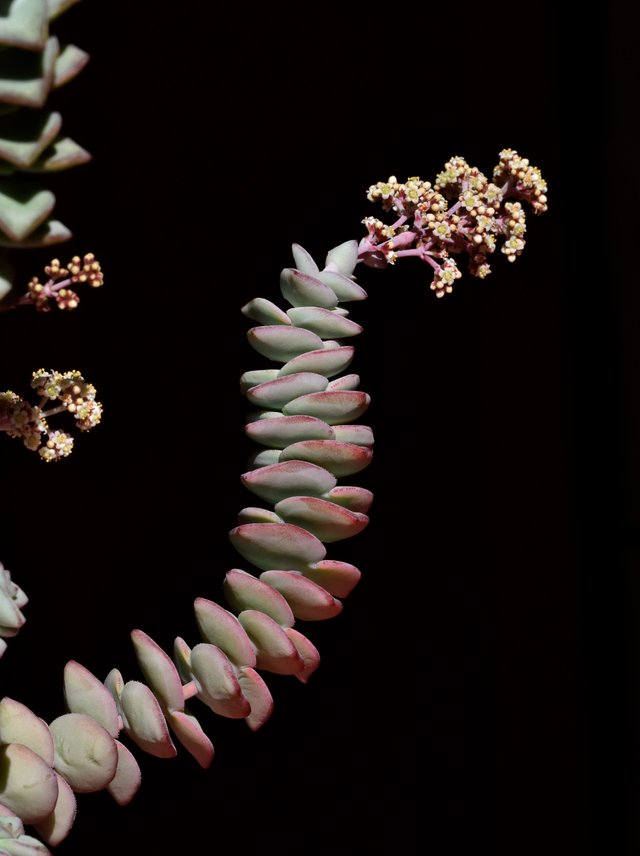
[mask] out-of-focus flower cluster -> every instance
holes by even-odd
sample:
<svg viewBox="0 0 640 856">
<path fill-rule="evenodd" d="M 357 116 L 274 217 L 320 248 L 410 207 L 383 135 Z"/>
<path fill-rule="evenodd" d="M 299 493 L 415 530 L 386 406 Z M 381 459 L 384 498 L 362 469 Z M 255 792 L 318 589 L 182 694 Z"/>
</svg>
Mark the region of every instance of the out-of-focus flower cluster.
<svg viewBox="0 0 640 856">
<path fill-rule="evenodd" d="M 462 275 L 452 255 L 466 253 L 469 258 L 469 270 L 474 275 L 484 279 L 491 271 L 488 259 L 501 242 L 501 251 L 511 263 L 522 253 L 525 245 L 526 221 L 523 203 L 529 204 L 536 215 L 547 211 L 547 186 L 539 170 L 510 148 L 500 152 L 500 161 L 493 171 L 492 180 L 460 157 L 451 158 L 438 175 L 434 184 L 412 177 L 402 184 L 394 176 L 369 187 L 368 200 L 381 202 L 384 211 L 393 211 L 397 219 L 389 226 L 373 216 L 364 219 L 368 234 L 360 243 L 358 257 L 373 268 L 395 263 L 401 257 L 417 257 L 428 263 L 434 271 L 431 287 L 439 298 L 452 291 L 454 282 Z"/>
<path fill-rule="evenodd" d="M 38 311 L 50 311 L 54 301 L 60 309 L 75 309 L 79 303 L 78 293 L 69 286 L 86 283 L 95 288 L 103 285 L 104 279 L 100 264 L 96 259 L 93 253 L 87 253 L 83 257 L 75 256 L 63 267 L 58 259 L 54 259 L 44 269 L 48 278 L 43 284 L 38 277 L 34 277 L 29 281 L 26 294 L 20 299 L 19 304 L 33 304 Z"/>
<path fill-rule="evenodd" d="M 73 448 L 74 439 L 69 433 L 59 430 L 50 430 L 48 423 L 49 418 L 65 411 L 72 414 L 79 429 L 86 432 L 101 422 L 102 406 L 96 399 L 96 388 L 86 381 L 78 371 L 60 372 L 41 369 L 33 373 L 31 387 L 41 396 L 38 405 L 31 404 L 12 391 L 0 392 L 0 430 L 12 437 L 20 438 L 28 449 L 38 452 L 42 459 L 49 462 L 58 460 L 69 455 Z M 48 405 L 57 401 L 58 405 L 46 409 Z"/>
</svg>

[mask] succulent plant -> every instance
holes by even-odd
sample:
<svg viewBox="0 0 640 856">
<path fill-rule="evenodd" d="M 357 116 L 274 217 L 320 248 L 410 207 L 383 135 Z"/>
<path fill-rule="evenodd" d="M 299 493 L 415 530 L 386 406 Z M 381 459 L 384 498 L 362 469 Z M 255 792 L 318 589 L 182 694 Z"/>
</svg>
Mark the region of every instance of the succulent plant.
<svg viewBox="0 0 640 856">
<path fill-rule="evenodd" d="M 220 716 L 244 720 L 252 731 L 263 725 L 273 712 L 273 698 L 261 673 L 292 675 L 305 683 L 321 662 L 317 647 L 294 624 L 333 618 L 361 577 L 353 564 L 327 557 L 327 545 L 357 534 L 366 527 L 373 494 L 363 487 L 337 483 L 363 471 L 372 459 L 373 432 L 359 421 L 369 406 L 369 396 L 359 389 L 360 377 L 348 371 L 355 352 L 350 341 L 362 331 L 344 306 L 368 296 L 352 275 L 358 262 L 382 268 L 404 256 L 418 257 L 433 268 L 432 288 L 439 297 L 449 292 L 458 270 L 451 267 L 451 253 L 468 252 L 472 274 L 486 276 L 486 256 L 495 250 L 498 236 L 505 238 L 505 255 L 512 261 L 523 250 L 525 223 L 520 200 L 530 201 L 536 213 L 546 210 L 546 188 L 538 170 L 511 150 L 505 150 L 493 176 L 503 181 L 500 189 L 459 158 L 450 161 L 434 186 L 415 178 L 402 185 L 394 178 L 370 187 L 369 198 L 380 199 L 396 218 L 392 227 L 366 219 L 368 234 L 361 242 L 347 241 L 329 252 L 322 270 L 301 246 L 293 244 L 294 265 L 280 274 L 280 291 L 288 309 L 260 296 L 243 306 L 242 313 L 257 324 L 248 330 L 249 343 L 270 365 L 243 373 L 239 386 L 251 407 L 245 434 L 259 445 L 241 481 L 261 504 L 244 507 L 228 537 L 251 571 L 233 567 L 225 576 L 224 589 L 229 609 L 199 596 L 193 606 L 201 641 L 192 644 L 177 636 L 171 657 L 143 629 L 132 630 L 131 639 L 145 683 L 112 669 L 103 682 L 77 661 L 68 662 L 63 673 L 66 712 L 48 724 L 20 702 L 6 697 L 0 703 L 0 835 L 0 853 L 47 853 L 46 847 L 24 833 L 23 824 L 32 824 L 47 844 L 54 847 L 68 835 L 76 813 L 75 794 L 107 789 L 118 804 L 127 804 L 141 786 L 141 768 L 120 733 L 143 751 L 161 759 L 176 755 L 175 737 L 203 768 L 212 764 L 214 746 L 185 702 L 196 698 Z M 37 371 L 32 385 L 46 399 L 61 399 L 60 410 L 91 399 L 80 376 Z M 3 593 L 9 630 L 19 627 L 24 598 L 5 572 Z"/>
<path fill-rule="evenodd" d="M 51 21 L 79 0 L 0 0 L 0 248 L 25 248 L 40 247 L 65 241 L 71 236 L 70 230 L 52 216 L 56 199 L 41 178 L 42 174 L 63 170 L 87 162 L 91 157 L 84 148 L 63 133 L 60 113 L 45 106 L 50 93 L 73 79 L 88 61 L 88 54 L 74 45 L 61 45 L 50 29 Z M 0 256 L 0 301 L 10 289 L 13 278 L 13 267 L 5 257 Z"/>
</svg>

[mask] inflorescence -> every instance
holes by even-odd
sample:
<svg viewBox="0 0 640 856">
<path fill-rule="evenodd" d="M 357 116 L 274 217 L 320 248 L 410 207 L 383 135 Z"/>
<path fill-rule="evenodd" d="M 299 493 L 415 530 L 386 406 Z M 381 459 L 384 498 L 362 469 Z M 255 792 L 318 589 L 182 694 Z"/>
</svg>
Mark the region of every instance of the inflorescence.
<svg viewBox="0 0 640 856">
<path fill-rule="evenodd" d="M 20 438 L 28 449 L 38 452 L 42 459 L 48 462 L 59 460 L 69 455 L 73 448 L 74 439 L 68 432 L 49 429 L 48 418 L 63 412 L 71 413 L 79 429 L 86 432 L 101 422 L 102 406 L 95 398 L 96 392 L 94 385 L 86 382 L 78 370 L 63 373 L 41 369 L 33 373 L 31 387 L 41 396 L 38 405 L 32 405 L 12 391 L 0 392 L 0 429 L 11 437 Z M 58 405 L 45 409 L 47 405 L 58 400 Z"/>
<path fill-rule="evenodd" d="M 79 303 L 78 293 L 70 287 L 85 283 L 94 288 L 100 287 L 104 283 L 104 279 L 100 264 L 96 259 L 93 253 L 87 253 L 83 257 L 75 256 L 63 267 L 59 259 L 53 259 L 44 269 L 47 279 L 42 283 L 38 277 L 32 277 L 27 286 L 27 292 L 19 298 L 15 305 L 32 305 L 39 311 L 46 312 L 51 310 L 53 303 L 57 304 L 58 308 L 65 310 L 75 309 Z"/>
<path fill-rule="evenodd" d="M 381 202 L 384 211 L 393 211 L 398 217 L 391 226 L 374 217 L 368 217 L 363 220 L 369 234 L 360 243 L 358 256 L 366 264 L 373 267 L 385 267 L 403 257 L 417 257 L 430 265 L 434 273 L 430 288 L 440 297 L 452 292 L 454 281 L 463 275 L 451 255 L 466 252 L 469 257 L 469 270 L 474 276 L 485 278 L 491 271 L 488 259 L 502 239 L 501 251 L 511 263 L 522 253 L 525 245 L 526 221 L 522 202 L 529 203 L 535 215 L 547 211 L 547 186 L 539 170 L 511 149 L 505 149 L 500 154 L 500 161 L 493 171 L 493 182 L 459 156 L 448 161 L 433 185 L 415 176 L 400 184 L 394 176 L 369 188 L 368 200 Z"/>
</svg>

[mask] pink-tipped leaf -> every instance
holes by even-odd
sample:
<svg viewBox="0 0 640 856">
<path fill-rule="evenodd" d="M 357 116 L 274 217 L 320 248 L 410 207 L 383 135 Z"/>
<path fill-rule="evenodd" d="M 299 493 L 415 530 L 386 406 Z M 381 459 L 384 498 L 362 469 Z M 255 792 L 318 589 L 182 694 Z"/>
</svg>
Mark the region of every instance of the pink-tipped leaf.
<svg viewBox="0 0 640 856">
<path fill-rule="evenodd" d="M 262 570 L 277 568 L 287 570 L 303 570 L 312 564 L 322 560 L 326 555 L 326 549 L 320 540 L 303 528 L 289 524 L 246 524 L 235 528 L 229 534 L 232 544 L 243 557 Z"/>
<path fill-rule="evenodd" d="M 263 613 L 256 610 L 246 610 L 237 617 L 249 635 L 257 650 L 257 668 L 263 670 L 285 675 L 297 674 L 302 671 L 304 665 L 296 647 L 290 639 L 284 629 L 271 618 Z"/>
<path fill-rule="evenodd" d="M 224 588 L 227 600 L 235 611 L 241 612 L 247 609 L 256 609 L 268 615 L 282 626 L 294 626 L 294 615 L 287 601 L 275 588 L 265 584 L 255 577 L 239 569 L 233 569 L 226 574 Z"/>
<path fill-rule="evenodd" d="M 250 713 L 250 706 L 242 694 L 236 674 L 236 669 L 231 661 L 221 649 L 211 643 L 200 643 L 193 648 L 191 655 L 191 667 L 198 690 L 197 695 L 198 699 L 208 706 L 217 714 L 231 718 L 244 718 Z"/>
<path fill-rule="evenodd" d="M 187 711 L 173 711 L 168 714 L 169 724 L 179 740 L 195 759 L 202 768 L 208 768 L 213 761 L 214 753 L 214 747 L 210 740 L 204 732 L 197 719 Z"/>
<path fill-rule="evenodd" d="M 157 643 L 142 630 L 136 629 L 131 632 L 131 637 L 138 661 L 145 678 L 156 696 L 165 710 L 181 710 L 185 707 L 181 681 L 176 668 L 169 655 L 164 652 Z"/>
<path fill-rule="evenodd" d="M 58 793 L 56 803 L 53 810 L 49 816 L 35 826 L 38 833 L 49 845 L 56 847 L 67 837 L 73 825 L 77 810 L 77 802 L 73 790 L 66 780 L 61 775 L 57 774 Z M 0 850 L 3 845 L 0 840 Z"/>
<path fill-rule="evenodd" d="M 370 448 L 350 443 L 346 443 L 335 440 L 306 440 L 287 446 L 280 454 L 279 461 L 296 460 L 308 461 L 324 468 L 337 478 L 353 475 L 365 469 L 371 461 L 373 454 Z"/>
<path fill-rule="evenodd" d="M 342 610 L 342 604 L 322 587 L 300 574 L 276 570 L 271 570 L 262 574 L 260 578 L 264 583 L 271 586 L 283 595 L 286 599 L 295 617 L 300 620 L 314 621 L 327 619 L 337 616 Z"/>
<path fill-rule="evenodd" d="M 274 703 L 270 692 L 265 682 L 255 669 L 247 667 L 238 670 L 238 678 L 243 695 L 250 705 L 250 713 L 246 718 L 247 725 L 254 731 L 261 727 L 269 718 L 273 710 Z"/>
<path fill-rule="evenodd" d="M 335 425 L 353 421 L 361 416 L 366 410 L 370 402 L 370 395 L 361 391 L 355 391 L 345 390 L 343 391 L 321 392 L 304 395 L 289 402 L 283 409 L 284 415 L 310 415 L 321 419 L 331 425 Z"/>
<path fill-rule="evenodd" d="M 323 375 L 328 378 L 336 375 L 345 370 L 352 361 L 354 354 L 354 346 L 337 346 L 329 348 L 325 342 L 321 348 L 303 353 L 289 360 L 280 370 L 279 374 L 282 376 L 301 371 L 311 371 Z"/>
<path fill-rule="evenodd" d="M 46 722 L 39 717 L 23 704 L 8 697 L 4 697 L 0 702 L 0 743 L 6 744 L 13 743 L 19 743 L 26 746 L 38 755 L 48 764 L 52 767 L 55 753 L 53 740 Z"/>
<path fill-rule="evenodd" d="M 337 483 L 336 478 L 322 467 L 315 464 L 303 461 L 287 461 L 242 474 L 241 478 L 244 485 L 262 499 L 275 504 L 282 499 L 293 494 L 319 496 L 335 487 Z"/>
<path fill-rule="evenodd" d="M 341 540 L 356 535 L 367 526 L 369 518 L 365 515 L 348 509 L 329 501 L 313 497 L 303 496 L 294 496 L 280 501 L 275 508 L 279 516 L 285 521 L 304 528 L 325 543 Z"/>
<path fill-rule="evenodd" d="M 301 682 L 306 683 L 311 675 L 318 667 L 320 663 L 320 655 L 317 649 L 310 640 L 294 628 L 287 628 L 285 632 L 296 648 L 303 664 L 302 670 L 295 675 Z"/>
<path fill-rule="evenodd" d="M 70 712 L 87 714 L 93 718 L 115 738 L 119 735 L 120 726 L 117 708 L 114 698 L 105 685 L 87 669 L 76 661 L 69 661 L 64 667 L 64 695 L 67 708 Z"/>
<path fill-rule="evenodd" d="M 344 598 L 350 593 L 360 580 L 361 574 L 357 567 L 343 561 L 325 559 L 311 566 L 305 570 L 304 575 L 324 588 L 333 596 Z"/>
<path fill-rule="evenodd" d="M 120 697 L 124 729 L 129 737 L 144 751 L 156 757 L 163 758 L 174 757 L 177 753 L 173 743 L 160 705 L 150 689 L 143 683 L 131 680 L 126 683 Z"/>
<path fill-rule="evenodd" d="M 55 770 L 64 777 L 75 792 L 94 792 L 102 789 L 113 779 L 117 766 L 118 754 L 114 740 L 108 732 L 91 717 L 84 714 L 69 713 L 56 718 L 49 726 L 55 744 Z"/>
<path fill-rule="evenodd" d="M 194 603 L 194 610 L 197 624 L 201 635 L 204 640 L 215 645 L 221 649 L 237 667 L 256 667 L 256 655 L 254 646 L 236 617 L 230 612 L 214 602 L 203 598 L 197 598 Z"/>
<path fill-rule="evenodd" d="M 47 818 L 54 809 L 57 799 L 58 790 L 56 773 L 40 756 L 23 744 L 13 743 L 0 746 L 0 803 L 10 809 L 26 824 L 36 824 Z"/>
<path fill-rule="evenodd" d="M 141 771 L 137 761 L 129 749 L 117 739 L 115 742 L 118 755 L 116 773 L 107 786 L 108 792 L 119 805 L 127 805 L 133 798 L 141 785 Z"/>
</svg>

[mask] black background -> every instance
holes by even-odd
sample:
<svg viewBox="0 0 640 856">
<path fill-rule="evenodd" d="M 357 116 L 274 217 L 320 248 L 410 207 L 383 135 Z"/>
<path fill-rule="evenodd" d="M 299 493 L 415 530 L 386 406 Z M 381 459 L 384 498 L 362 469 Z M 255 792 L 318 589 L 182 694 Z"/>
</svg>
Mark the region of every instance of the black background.
<svg viewBox="0 0 640 856">
<path fill-rule="evenodd" d="M 391 173 L 431 178 L 456 153 L 489 172 L 501 147 L 514 147 L 541 168 L 550 185 L 550 213 L 530 223 L 528 247 L 515 266 L 497 258 L 489 280 L 462 279 L 452 297 L 436 302 L 419 263 L 359 275 L 371 298 L 351 312 L 365 327 L 354 366 L 373 401 L 367 418 L 376 433 L 376 459 L 360 481 L 376 492 L 369 531 L 329 553 L 362 567 L 363 579 L 338 619 L 308 628 L 324 659 L 307 688 L 288 678 L 271 680 L 277 710 L 259 734 L 200 709 L 200 720 L 216 745 L 216 760 L 206 773 L 183 751 L 171 762 L 142 757 L 143 790 L 125 810 L 103 793 L 80 797 L 76 825 L 60 854 L 216 851 L 252 854 L 259 847 L 314 852 L 631 854 L 640 844 L 638 801 L 638 676 L 640 476 L 636 266 L 633 71 L 637 40 L 623 14 L 601 2 L 577 18 L 548 4 L 400 7 L 363 6 L 359 14 L 321 6 L 210 9 L 209 3 L 118 4 L 92 0 L 69 12 L 56 29 L 94 55 L 81 77 L 56 96 L 68 132 L 95 155 L 91 165 L 54 178 L 59 216 L 76 234 L 67 252 L 95 251 L 107 276 L 103 291 L 84 293 L 77 312 L 40 315 L 24 310 L 2 317 L 2 387 L 24 392 L 33 368 L 78 368 L 97 386 L 106 410 L 101 428 L 79 439 L 72 459 L 50 468 L 7 439 L 1 446 L 3 561 L 31 598 L 25 626 L 2 660 L 3 690 L 49 720 L 62 712 L 63 663 L 75 658 L 102 677 L 115 665 L 128 677 L 138 676 L 127 633 L 139 626 L 168 649 L 177 635 L 197 641 L 191 606 L 194 596 L 220 598 L 223 574 L 238 561 L 225 535 L 250 497 L 237 482 L 251 448 L 242 435 L 244 405 L 236 390 L 239 373 L 262 364 L 245 341 L 246 320 L 237 310 L 255 295 L 278 299 L 278 277 L 295 239 L 321 260 L 328 247 L 362 234 L 361 219 L 373 211 L 363 191 Z M 50 255 L 33 252 L 20 262 L 25 282 Z"/>
</svg>

